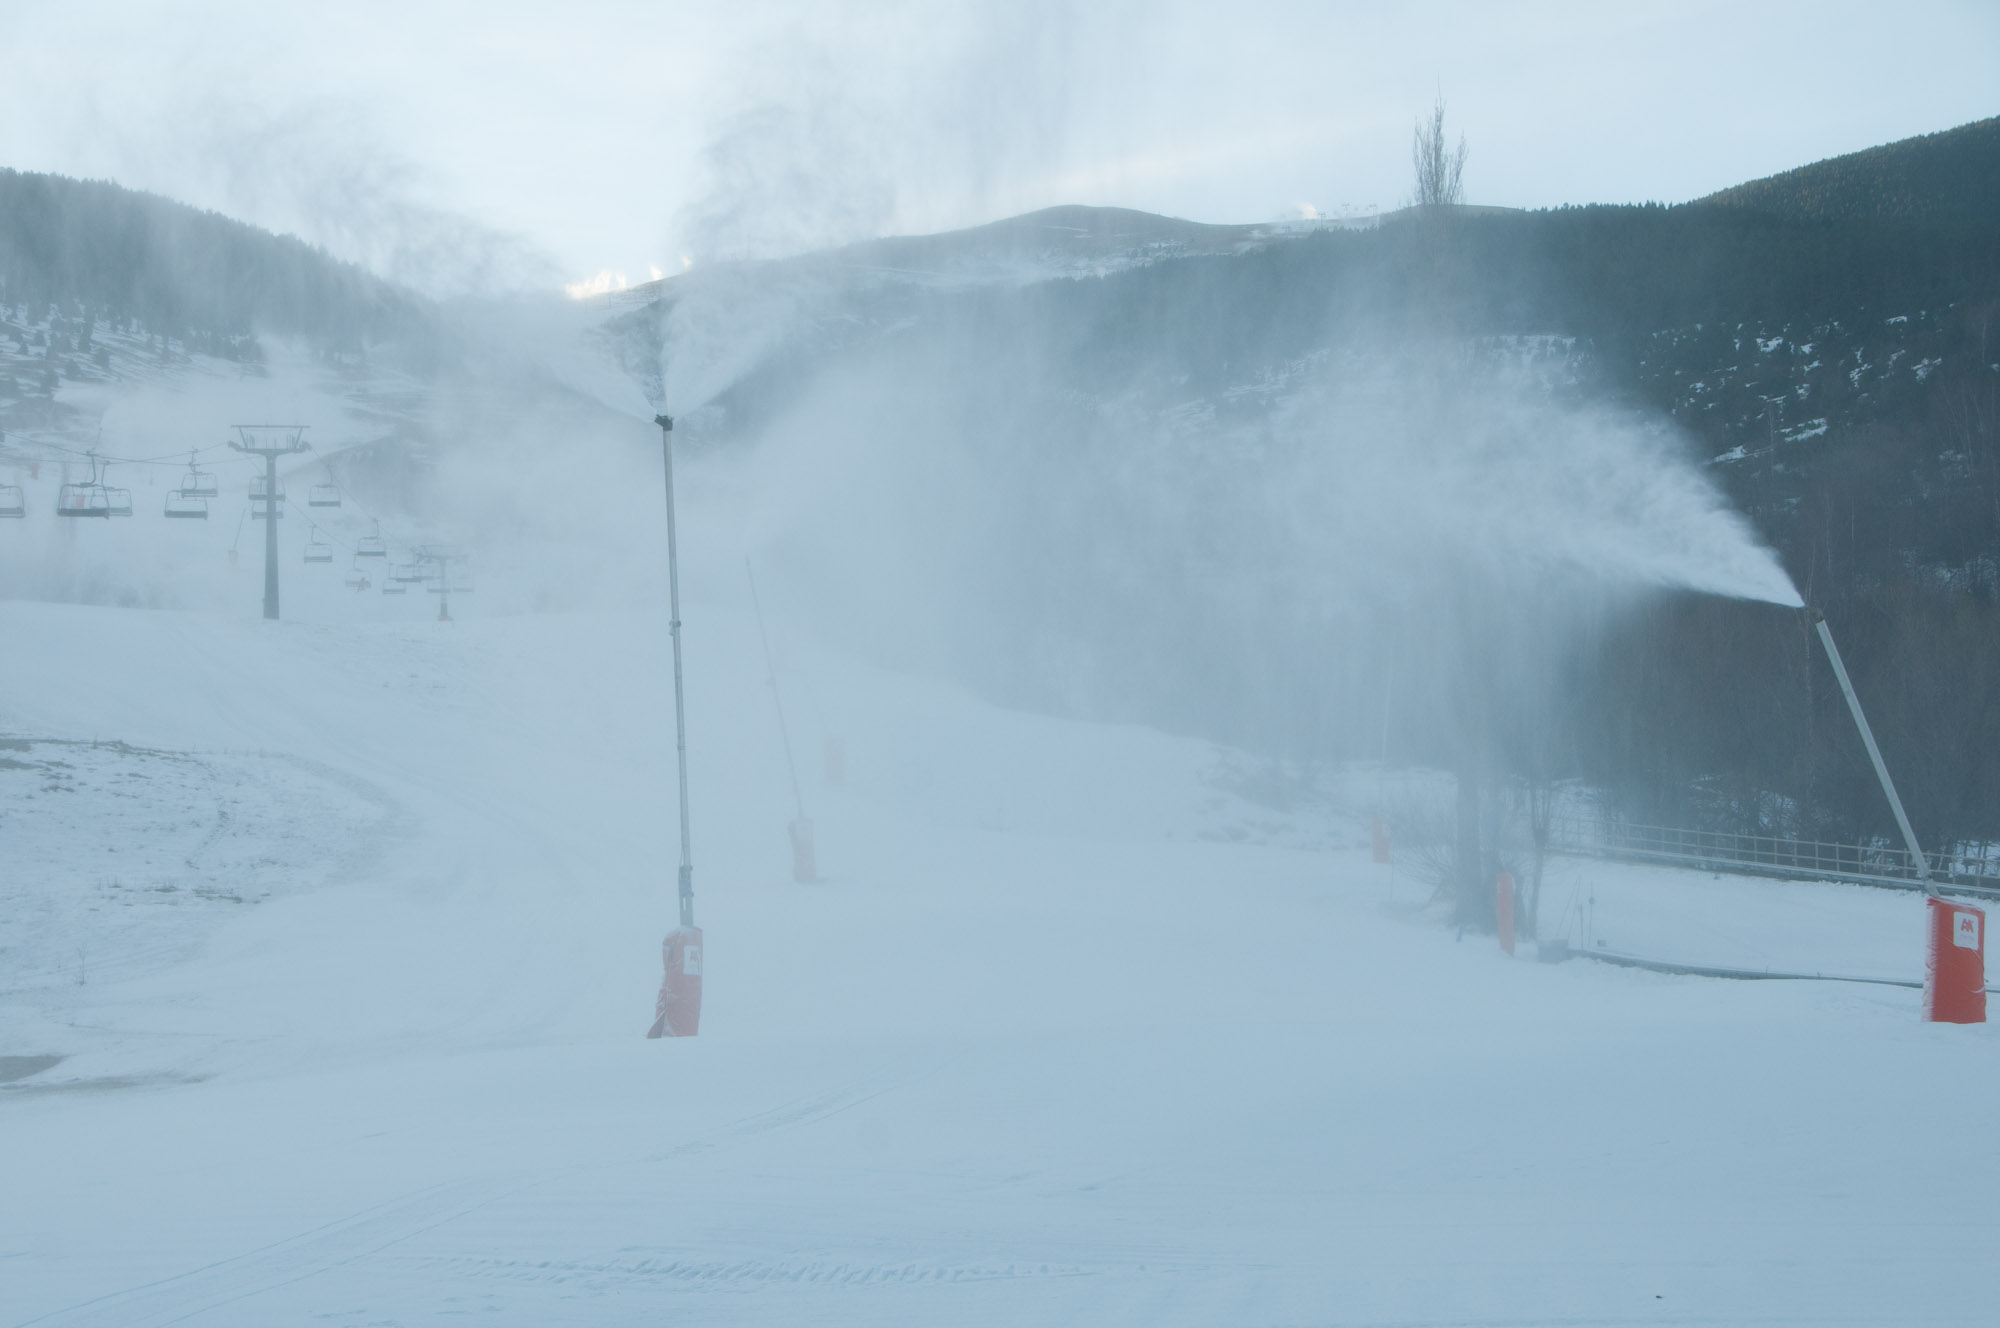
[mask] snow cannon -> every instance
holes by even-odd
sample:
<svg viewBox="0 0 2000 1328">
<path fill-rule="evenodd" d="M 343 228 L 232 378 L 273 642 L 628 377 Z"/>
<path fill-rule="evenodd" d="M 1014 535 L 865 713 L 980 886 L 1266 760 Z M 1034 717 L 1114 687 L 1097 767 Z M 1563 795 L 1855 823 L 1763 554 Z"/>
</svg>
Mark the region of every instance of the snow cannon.
<svg viewBox="0 0 2000 1328">
<path fill-rule="evenodd" d="M 662 413 L 654 419 L 662 434 L 668 558 L 670 630 L 673 670 L 680 849 L 677 891 L 680 924 L 663 941 L 664 976 L 656 1004 L 656 1016 L 647 1038 L 696 1036 L 698 1030 L 702 996 L 703 934 L 694 923 L 686 726 L 671 438 L 672 418 Z"/>
<path fill-rule="evenodd" d="M 698 1030 L 702 999 L 703 933 L 699 927 L 683 926 L 669 933 L 663 943 L 664 976 L 656 1004 L 656 1019 L 648 1033 L 647 1038 L 696 1036 Z"/>
</svg>

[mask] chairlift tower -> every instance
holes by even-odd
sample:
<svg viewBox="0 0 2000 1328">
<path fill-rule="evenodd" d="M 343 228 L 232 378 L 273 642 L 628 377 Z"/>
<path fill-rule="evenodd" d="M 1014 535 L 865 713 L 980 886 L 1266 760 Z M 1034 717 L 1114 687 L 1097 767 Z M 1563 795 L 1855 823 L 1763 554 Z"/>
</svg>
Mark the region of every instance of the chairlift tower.
<svg viewBox="0 0 2000 1328">
<path fill-rule="evenodd" d="M 450 594 L 471 594 L 472 586 L 469 570 L 469 554 L 453 546 L 422 546 L 414 550 L 412 569 L 416 574 L 413 579 L 423 580 L 427 590 L 439 596 L 438 622 L 453 622 L 449 612 Z M 393 579 L 401 579 L 393 568 L 388 575 Z"/>
<path fill-rule="evenodd" d="M 236 425 L 238 438 L 230 442 L 231 448 L 239 452 L 264 457 L 266 468 L 261 495 L 253 492 L 253 502 L 262 502 L 265 521 L 265 565 L 263 617 L 268 620 L 279 619 L 279 584 L 277 540 L 280 494 L 277 482 L 276 461 L 277 457 L 306 450 L 303 435 L 306 425 Z"/>
</svg>

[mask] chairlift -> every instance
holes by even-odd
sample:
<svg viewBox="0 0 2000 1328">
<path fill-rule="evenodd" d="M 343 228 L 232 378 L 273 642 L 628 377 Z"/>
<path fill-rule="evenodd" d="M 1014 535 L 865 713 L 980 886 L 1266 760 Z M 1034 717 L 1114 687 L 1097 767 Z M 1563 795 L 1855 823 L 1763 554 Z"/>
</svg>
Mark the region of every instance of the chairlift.
<svg viewBox="0 0 2000 1328">
<path fill-rule="evenodd" d="M 26 514 L 23 488 L 17 485 L 0 485 L 0 519 L 15 518 L 24 518 Z"/>
<path fill-rule="evenodd" d="M 111 503 L 108 489 L 93 480 L 88 482 L 71 482 L 62 484 L 58 495 L 57 516 L 73 518 L 108 518 L 111 514 Z"/>
<path fill-rule="evenodd" d="M 314 483 L 309 490 L 308 506 L 319 508 L 339 508 L 342 504 L 341 492 L 337 486 L 330 482 Z"/>
<path fill-rule="evenodd" d="M 385 540 L 379 535 L 379 520 L 372 524 L 371 534 L 359 538 L 354 552 L 356 557 L 377 558 L 386 558 L 388 554 Z"/>
<path fill-rule="evenodd" d="M 109 488 L 103 482 L 103 469 L 93 452 L 89 453 L 90 477 L 88 481 L 64 482 L 59 489 L 57 511 L 58 516 L 76 518 L 108 518 L 114 515 L 130 515 L 130 491 Z"/>
<path fill-rule="evenodd" d="M 200 470 L 196 463 L 196 453 L 191 452 L 187 471 L 177 492 L 180 497 L 191 499 L 205 499 L 219 496 L 219 490 L 214 472 Z M 200 515 L 206 517 L 205 509 Z"/>
<path fill-rule="evenodd" d="M 357 571 L 350 574 L 345 580 L 345 584 L 348 589 L 357 593 L 365 592 L 372 587 L 372 581 L 363 573 Z"/>
<path fill-rule="evenodd" d="M 399 584 L 394 578 L 385 582 L 381 589 L 384 595 L 408 595 L 408 586 L 404 584 Z"/>
<path fill-rule="evenodd" d="M 269 498 L 281 503 L 285 501 L 286 495 L 282 480 L 277 482 L 273 492 L 266 493 L 270 486 L 269 477 L 262 475 L 253 475 L 250 484 L 250 496 L 252 500 L 261 501 Z"/>
<path fill-rule="evenodd" d="M 391 564 L 386 574 L 388 580 L 405 585 L 424 581 L 426 574 L 421 564 L 415 561 Z"/>
<path fill-rule="evenodd" d="M 331 563 L 334 557 L 332 546 L 318 536 L 316 527 L 312 527 L 308 540 L 304 548 L 303 559 L 304 563 Z"/>
<path fill-rule="evenodd" d="M 256 505 L 251 508 L 250 515 L 253 520 L 268 520 L 268 509 L 275 508 L 275 514 L 278 519 L 284 519 L 286 512 L 282 505 L 267 503 L 259 499 Z"/>
<path fill-rule="evenodd" d="M 172 519 L 207 519 L 209 515 L 207 499 L 199 494 L 192 493 L 185 489 L 176 489 L 166 496 L 163 516 Z"/>
</svg>

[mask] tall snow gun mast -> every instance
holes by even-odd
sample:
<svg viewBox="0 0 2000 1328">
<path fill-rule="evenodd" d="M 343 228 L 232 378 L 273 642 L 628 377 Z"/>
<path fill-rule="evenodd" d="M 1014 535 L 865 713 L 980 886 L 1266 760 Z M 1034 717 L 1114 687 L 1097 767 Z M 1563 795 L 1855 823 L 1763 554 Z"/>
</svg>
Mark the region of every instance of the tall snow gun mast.
<svg viewBox="0 0 2000 1328">
<path fill-rule="evenodd" d="M 670 624 L 673 666 L 677 756 L 680 853 L 678 876 L 679 921 L 682 927 L 694 926 L 690 825 L 681 624 L 678 590 L 676 518 L 671 444 L 672 418 L 661 413 L 654 420 L 662 430 L 667 522 Z"/>
<path fill-rule="evenodd" d="M 1907 850 L 1911 870 L 1924 885 L 1928 894 L 1935 896 L 1937 892 L 1929 868 L 1928 861 L 1919 844 L 1862 708 L 1822 611 L 1808 606 L 1806 612 L 1823 646 L 1872 764 L 1874 771 L 1890 805 Z"/>
<path fill-rule="evenodd" d="M 663 941 L 664 977 L 656 1004 L 656 1020 L 647 1034 L 648 1038 L 693 1036 L 697 1033 L 701 1002 L 704 938 L 694 923 L 685 712 L 677 558 L 677 537 L 671 440 L 673 419 L 663 413 L 654 418 L 661 430 L 667 522 L 670 628 L 673 661 L 680 843 L 678 879 L 679 926 Z"/>
</svg>

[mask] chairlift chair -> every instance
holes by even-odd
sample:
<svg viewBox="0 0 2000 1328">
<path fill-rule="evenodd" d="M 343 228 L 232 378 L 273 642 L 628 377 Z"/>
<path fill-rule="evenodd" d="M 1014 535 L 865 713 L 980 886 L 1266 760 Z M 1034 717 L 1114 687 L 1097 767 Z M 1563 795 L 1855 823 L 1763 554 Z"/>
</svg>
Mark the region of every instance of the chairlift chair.
<svg viewBox="0 0 2000 1328">
<path fill-rule="evenodd" d="M 178 491 L 179 496 L 192 499 L 205 499 L 219 496 L 219 490 L 214 472 L 200 470 L 196 464 L 196 454 L 190 453 L 189 466 Z M 206 516 L 205 510 L 201 515 Z"/>
<path fill-rule="evenodd" d="M 405 584 L 399 584 L 397 580 L 393 578 L 385 581 L 381 591 L 385 595 L 407 595 L 409 587 Z"/>
<path fill-rule="evenodd" d="M 344 583 L 348 589 L 357 593 L 364 592 L 372 587 L 372 581 L 363 573 L 357 571 L 350 574 L 346 579 Z"/>
<path fill-rule="evenodd" d="M 339 508 L 342 504 L 341 492 L 337 486 L 330 482 L 312 484 L 308 497 L 308 505 L 312 507 L 325 508 Z"/>
<path fill-rule="evenodd" d="M 17 485 L 0 485 L 0 519 L 13 518 L 24 518 L 26 514 L 23 488 Z"/>
<path fill-rule="evenodd" d="M 407 563 L 396 563 L 389 566 L 386 575 L 388 580 L 406 585 L 423 581 L 426 575 L 421 564 L 412 561 Z"/>
<path fill-rule="evenodd" d="M 385 540 L 379 535 L 379 521 L 374 521 L 370 535 L 360 537 L 355 548 L 355 557 L 386 558 L 388 554 Z"/>
<path fill-rule="evenodd" d="M 286 495 L 282 480 L 277 481 L 274 491 L 267 495 L 268 477 L 263 475 L 252 475 L 250 485 L 250 497 L 254 500 L 263 500 L 268 496 L 279 502 L 284 502 Z"/>
<path fill-rule="evenodd" d="M 163 516 L 172 519 L 197 519 L 206 520 L 209 515 L 207 498 L 183 489 L 176 489 L 166 496 Z"/>
<path fill-rule="evenodd" d="M 93 482 L 64 483 L 59 490 L 57 509 L 57 516 L 73 518 L 108 518 L 112 513 L 109 493 L 103 485 Z"/>
<path fill-rule="evenodd" d="M 307 563 L 331 563 L 333 559 L 333 551 L 330 544 L 318 537 L 316 526 L 309 534 L 309 539 L 304 548 L 303 561 Z"/>
<path fill-rule="evenodd" d="M 105 490 L 107 498 L 109 516 L 130 518 L 133 514 L 132 497 L 129 489 L 114 487 L 110 487 Z"/>
</svg>

